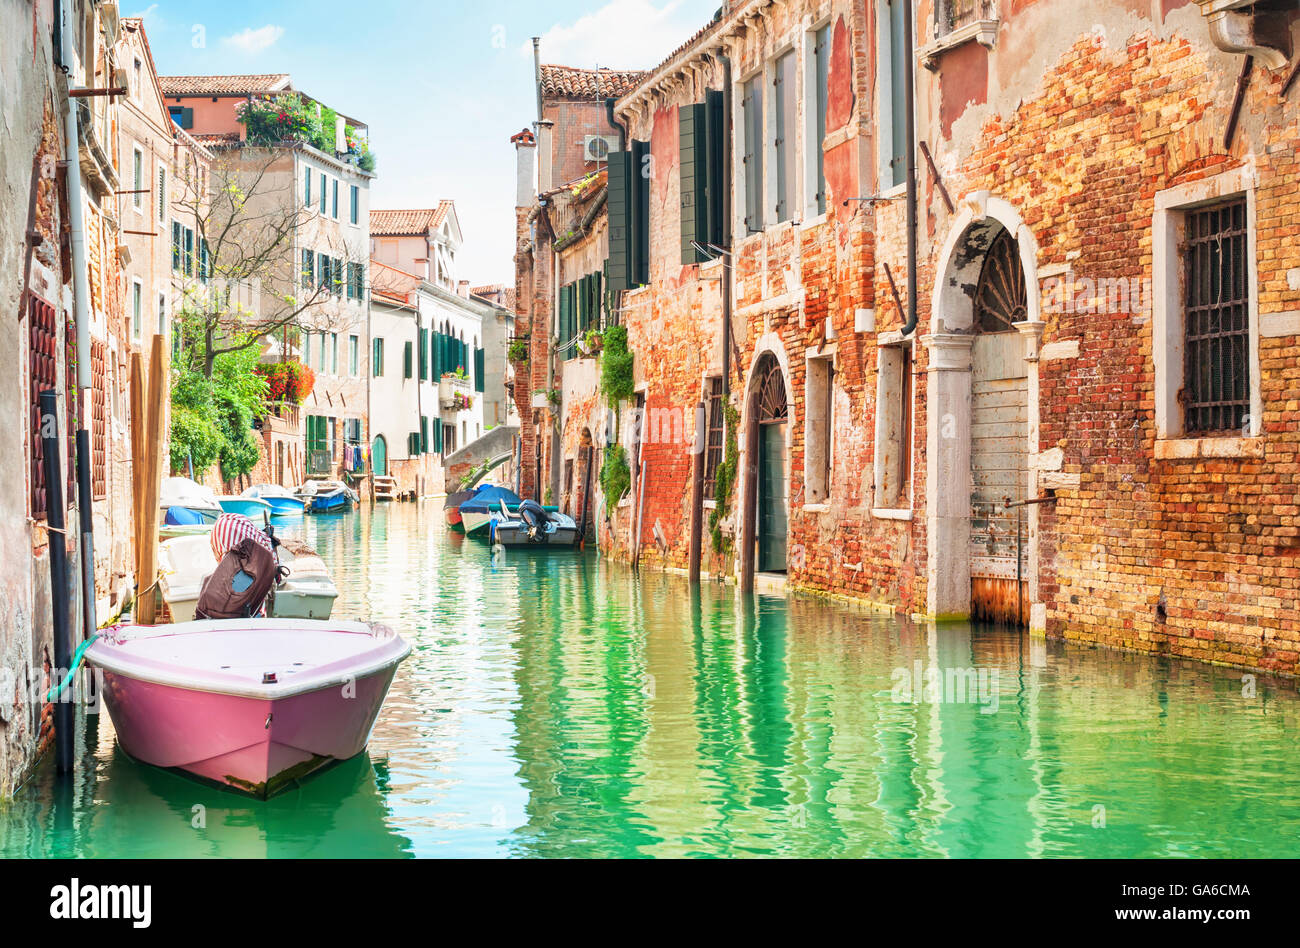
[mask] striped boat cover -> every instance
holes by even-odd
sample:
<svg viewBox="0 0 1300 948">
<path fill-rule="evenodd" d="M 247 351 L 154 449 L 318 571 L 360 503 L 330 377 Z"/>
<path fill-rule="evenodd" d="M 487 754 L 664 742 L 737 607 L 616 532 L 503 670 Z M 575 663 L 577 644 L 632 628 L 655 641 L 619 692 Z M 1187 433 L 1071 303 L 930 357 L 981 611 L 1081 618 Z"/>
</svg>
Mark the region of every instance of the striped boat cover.
<svg viewBox="0 0 1300 948">
<path fill-rule="evenodd" d="M 252 537 L 270 552 L 275 553 L 269 537 L 255 525 L 251 519 L 243 515 L 230 513 L 224 513 L 216 520 L 210 535 L 211 546 L 215 557 L 219 563 L 225 553 L 246 539 Z"/>
</svg>

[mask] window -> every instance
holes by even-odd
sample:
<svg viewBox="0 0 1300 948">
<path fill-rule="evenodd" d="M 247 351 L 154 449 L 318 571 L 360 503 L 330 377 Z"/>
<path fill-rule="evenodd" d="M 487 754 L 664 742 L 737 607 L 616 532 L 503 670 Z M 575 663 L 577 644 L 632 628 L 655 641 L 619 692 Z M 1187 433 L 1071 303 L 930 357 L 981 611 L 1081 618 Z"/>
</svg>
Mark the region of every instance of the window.
<svg viewBox="0 0 1300 948">
<path fill-rule="evenodd" d="M 190 130 L 193 126 L 193 109 L 183 107 L 178 105 L 168 106 L 169 116 L 176 125 L 183 129 Z"/>
<path fill-rule="evenodd" d="M 98 340 L 91 340 L 91 371 L 92 377 L 91 400 L 91 453 L 92 493 L 94 498 L 106 497 L 107 437 L 107 427 L 108 419 L 106 366 L 107 344 Z"/>
<path fill-rule="evenodd" d="M 776 215 L 778 223 L 793 219 L 796 202 L 795 134 L 797 125 L 796 84 L 795 70 L 796 56 L 794 51 L 789 51 L 776 60 L 773 72 L 773 96 L 775 127 L 774 132 Z"/>
<path fill-rule="evenodd" d="M 413 343 L 409 340 L 404 343 L 403 354 L 403 379 L 411 379 L 413 375 Z"/>
<path fill-rule="evenodd" d="M 143 96 L 142 77 L 142 62 L 138 57 L 133 59 L 133 73 L 131 93 L 133 98 L 137 101 L 142 101 Z"/>
<path fill-rule="evenodd" d="M 304 170 L 304 205 L 310 208 L 313 204 L 312 195 L 312 182 L 313 172 L 309 167 Z"/>
<path fill-rule="evenodd" d="M 322 215 L 326 213 L 327 203 L 327 177 L 325 173 L 321 172 L 319 176 L 319 211 Z"/>
<path fill-rule="evenodd" d="M 991 0 L 938 0 L 936 7 L 937 28 L 936 35 L 942 36 L 982 19 L 993 19 L 996 14 Z"/>
<path fill-rule="evenodd" d="M 763 230 L 763 86 L 761 73 L 743 83 L 741 103 L 743 115 L 743 147 L 742 158 L 744 181 L 744 227 L 750 233 Z"/>
<path fill-rule="evenodd" d="M 350 334 L 348 340 L 348 351 L 349 375 L 354 378 L 359 376 L 359 337 L 354 334 Z"/>
<path fill-rule="evenodd" d="M 910 507 L 912 436 L 913 367 L 911 345 L 883 344 L 878 348 L 878 381 L 875 462 L 875 508 L 880 509 L 905 509 Z"/>
<path fill-rule="evenodd" d="M 166 219 L 167 195 L 167 173 L 165 167 L 159 167 L 158 173 L 157 192 L 157 219 L 160 224 L 165 223 Z"/>
<path fill-rule="evenodd" d="M 332 185 L 332 211 L 331 216 L 337 220 L 339 213 L 339 181 L 333 178 Z"/>
<path fill-rule="evenodd" d="M 140 341 L 142 334 L 143 300 L 143 284 L 137 279 L 133 279 L 132 284 L 131 302 L 132 306 L 131 313 L 131 335 L 133 340 Z"/>
<path fill-rule="evenodd" d="M 309 249 L 302 249 L 302 285 L 304 289 L 309 288 L 313 285 L 315 279 L 314 266 L 315 255 L 313 251 Z"/>
<path fill-rule="evenodd" d="M 365 296 L 364 285 L 364 268 L 362 264 L 356 263 L 347 263 L 348 276 L 347 283 L 347 295 L 349 299 L 363 300 Z"/>
<path fill-rule="evenodd" d="M 324 331 L 320 333 L 320 347 L 318 365 L 318 371 L 323 374 L 326 370 L 327 362 L 327 335 Z"/>
<path fill-rule="evenodd" d="M 40 392 L 57 387 L 57 359 L 52 355 L 58 351 L 58 321 L 53 306 L 31 295 L 28 319 L 29 326 L 30 434 L 30 460 L 31 512 L 34 517 L 43 518 L 47 509 L 47 495 L 44 466 L 44 445 L 41 435 Z"/>
<path fill-rule="evenodd" d="M 419 362 L 419 377 L 422 382 L 428 378 L 429 362 L 429 345 L 430 333 L 428 329 L 420 327 L 418 340 L 419 346 L 418 360 Z"/>
<path fill-rule="evenodd" d="M 382 377 L 384 372 L 384 339 L 381 337 L 377 337 L 372 340 L 372 360 L 371 371 L 372 377 L 377 378 Z"/>
<path fill-rule="evenodd" d="M 356 226 L 359 222 L 359 187 L 354 185 L 350 187 L 350 223 Z"/>
<path fill-rule="evenodd" d="M 331 361 L 331 374 L 337 376 L 338 374 L 338 333 L 330 333 Z"/>
<path fill-rule="evenodd" d="M 189 228 L 184 228 L 184 265 L 183 269 L 186 276 L 191 278 L 194 274 L 195 252 L 194 240 L 195 235 L 193 230 Z"/>
<path fill-rule="evenodd" d="M 157 311 L 158 317 L 158 335 L 166 336 L 169 324 L 167 313 L 167 298 L 166 294 L 159 294 L 158 299 L 158 307 Z"/>
<path fill-rule="evenodd" d="M 420 453 L 428 453 L 428 442 L 429 420 L 428 416 L 422 415 L 420 421 L 420 438 L 419 442 L 420 448 Z"/>
<path fill-rule="evenodd" d="M 209 245 L 206 239 L 200 239 L 199 243 L 198 274 L 200 282 L 207 283 L 211 276 L 211 265 Z"/>
<path fill-rule="evenodd" d="M 912 68 L 911 55 L 912 38 L 906 35 L 903 4 L 910 0 L 887 0 L 889 22 L 887 55 L 880 58 L 889 65 L 887 98 L 882 87 L 882 110 L 887 104 L 889 120 L 887 167 L 882 175 L 883 187 L 888 188 L 903 184 L 906 179 L 907 146 L 906 141 L 906 122 L 907 106 L 905 94 L 906 69 Z"/>
<path fill-rule="evenodd" d="M 679 110 L 679 125 L 682 263 L 687 264 L 704 262 L 718 255 L 708 245 L 721 246 L 725 240 L 723 214 L 724 194 L 729 185 L 725 156 L 726 118 L 724 112 L 724 98 L 721 92 L 709 90 L 704 103 L 684 106 Z"/>
<path fill-rule="evenodd" d="M 827 211 L 825 171 L 823 145 L 827 131 L 829 63 L 831 52 L 831 29 L 829 24 L 816 30 L 812 35 L 812 57 L 810 109 L 811 113 L 809 150 L 811 157 L 808 167 L 817 169 L 811 185 L 815 190 L 810 203 L 814 205 L 818 214 L 823 214 Z"/>
<path fill-rule="evenodd" d="M 143 214 L 144 204 L 144 194 L 148 189 L 146 185 L 144 167 L 144 156 L 142 150 L 138 147 L 133 147 L 133 163 L 132 188 L 134 192 L 132 196 L 132 205 L 135 211 Z"/>
<path fill-rule="evenodd" d="M 173 220 L 172 225 L 172 270 L 178 272 L 182 269 L 183 247 L 183 231 L 181 223 Z"/>
<path fill-rule="evenodd" d="M 1186 212 L 1182 253 L 1184 280 L 1183 323 L 1185 360 L 1184 373 L 1184 433 L 1191 435 L 1237 433 L 1249 424 L 1250 409 L 1249 326 L 1248 314 L 1250 298 L 1246 260 L 1247 249 L 1246 204 L 1244 197 Z"/>
<path fill-rule="evenodd" d="M 715 499 L 716 479 L 717 470 L 722 461 L 725 435 L 725 418 L 723 408 L 723 380 L 720 376 L 708 379 L 706 394 L 707 416 L 707 434 L 705 446 L 704 471 L 704 496 L 708 499 Z"/>
<path fill-rule="evenodd" d="M 303 331 L 303 363 L 309 367 L 311 364 L 311 332 Z"/>
<path fill-rule="evenodd" d="M 342 258 L 334 258 L 331 267 L 331 278 L 332 282 L 331 289 L 335 296 L 342 297 L 344 289 L 344 279 L 345 273 Z"/>
<path fill-rule="evenodd" d="M 649 142 L 632 141 L 630 150 L 610 153 L 608 171 L 609 255 L 609 283 L 612 290 L 630 289 L 649 283 L 649 199 L 651 170 Z"/>
<path fill-rule="evenodd" d="M 1258 438 L 1262 432 L 1260 335 L 1272 331 L 1258 314 L 1259 277 L 1257 271 L 1255 181 L 1247 168 L 1236 168 L 1157 192 L 1152 230 L 1153 284 L 1150 291 L 1155 379 L 1156 457 L 1164 458 L 1254 455 L 1258 447 L 1231 443 L 1241 439 Z M 1142 312 L 1140 281 L 1113 280 L 1105 293 L 1108 312 Z M 1200 439 L 1193 449 L 1169 446 L 1169 440 Z"/>
<path fill-rule="evenodd" d="M 808 358 L 805 397 L 805 470 L 806 504 L 820 504 L 827 502 L 830 498 L 834 421 L 834 372 L 833 357 Z"/>
<path fill-rule="evenodd" d="M 318 281 L 317 285 L 328 290 L 331 286 L 331 258 L 323 253 L 319 253 L 318 258 L 317 277 Z"/>
</svg>

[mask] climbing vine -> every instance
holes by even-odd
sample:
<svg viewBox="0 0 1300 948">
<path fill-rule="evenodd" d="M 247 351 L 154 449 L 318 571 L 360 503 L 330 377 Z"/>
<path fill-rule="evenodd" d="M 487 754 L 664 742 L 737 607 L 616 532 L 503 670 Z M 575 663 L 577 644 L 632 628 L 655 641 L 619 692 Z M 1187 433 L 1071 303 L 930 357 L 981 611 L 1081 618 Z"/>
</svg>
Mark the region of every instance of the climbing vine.
<svg viewBox="0 0 1300 948">
<path fill-rule="evenodd" d="M 724 538 L 721 531 L 721 525 L 730 510 L 731 497 L 739 465 L 738 440 L 739 413 L 729 401 L 723 400 L 721 404 L 724 413 L 725 427 L 724 455 L 715 472 L 714 507 L 710 514 L 709 525 L 714 552 L 724 553 Z"/>
<path fill-rule="evenodd" d="M 601 470 L 599 476 L 599 481 L 604 495 L 606 516 L 610 516 L 620 499 L 631 487 L 631 473 L 625 449 L 620 445 L 615 444 L 606 446 Z"/>
<path fill-rule="evenodd" d="M 635 391 L 633 371 L 634 356 L 627 346 L 627 330 L 624 326 L 616 325 L 607 328 L 602 334 L 601 369 L 601 390 L 612 407 L 617 407 L 618 402 L 631 398 Z"/>
</svg>

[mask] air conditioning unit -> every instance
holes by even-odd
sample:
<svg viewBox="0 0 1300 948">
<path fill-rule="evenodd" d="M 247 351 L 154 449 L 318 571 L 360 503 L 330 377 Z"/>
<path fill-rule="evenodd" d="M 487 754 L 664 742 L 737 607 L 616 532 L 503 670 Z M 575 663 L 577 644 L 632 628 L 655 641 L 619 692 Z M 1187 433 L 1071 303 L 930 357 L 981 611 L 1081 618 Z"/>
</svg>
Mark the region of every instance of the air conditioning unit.
<svg viewBox="0 0 1300 948">
<path fill-rule="evenodd" d="M 100 12 L 101 27 L 105 36 L 106 45 L 111 47 L 115 46 L 120 36 L 120 23 L 119 6 L 117 2 L 106 2 L 101 5 Z"/>
<path fill-rule="evenodd" d="M 604 162 L 608 160 L 609 153 L 618 149 L 618 141 L 617 137 L 591 135 L 585 137 L 583 142 L 584 152 L 584 160 L 590 162 Z"/>
</svg>

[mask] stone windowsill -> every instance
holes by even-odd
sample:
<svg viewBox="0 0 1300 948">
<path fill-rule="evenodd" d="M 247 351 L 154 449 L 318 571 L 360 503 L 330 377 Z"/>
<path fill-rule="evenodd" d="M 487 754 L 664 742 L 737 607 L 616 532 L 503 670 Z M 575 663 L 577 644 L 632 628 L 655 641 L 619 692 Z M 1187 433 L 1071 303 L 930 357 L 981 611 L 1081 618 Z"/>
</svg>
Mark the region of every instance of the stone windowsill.
<svg viewBox="0 0 1300 948">
<path fill-rule="evenodd" d="M 829 216 L 829 212 L 823 212 L 800 223 L 800 230 L 806 230 L 820 226 L 826 223 Z"/>
<path fill-rule="evenodd" d="M 909 508 L 872 508 L 872 516 L 879 519 L 902 521 L 911 521 L 913 518 L 913 510 Z"/>
<path fill-rule="evenodd" d="M 1199 438 L 1157 439 L 1155 443 L 1155 458 L 1161 460 L 1197 459 L 1210 458 L 1263 458 L 1265 445 L 1264 438 L 1222 437 L 1220 438 Z"/>
<path fill-rule="evenodd" d="M 829 503 L 805 503 L 802 508 L 803 512 L 808 513 L 827 513 L 831 510 Z"/>
<path fill-rule="evenodd" d="M 1000 21 L 996 19 L 987 19 L 974 21 L 935 39 L 919 50 L 920 61 L 926 69 L 936 70 L 939 58 L 944 52 L 973 41 L 991 50 L 995 45 Z"/>
<path fill-rule="evenodd" d="M 712 510 L 717 508 L 717 504 L 716 500 L 709 499 L 705 499 L 703 502 L 703 509 Z"/>
</svg>

